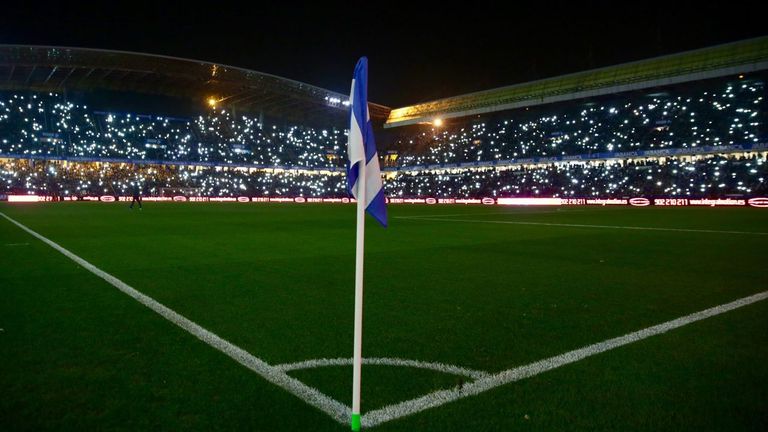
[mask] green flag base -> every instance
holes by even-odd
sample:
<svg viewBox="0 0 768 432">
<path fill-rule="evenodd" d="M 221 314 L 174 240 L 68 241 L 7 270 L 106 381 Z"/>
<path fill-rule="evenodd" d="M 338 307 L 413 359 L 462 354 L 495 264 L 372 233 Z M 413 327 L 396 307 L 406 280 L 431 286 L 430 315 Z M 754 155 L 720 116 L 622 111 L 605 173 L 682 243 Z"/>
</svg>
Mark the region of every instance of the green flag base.
<svg viewBox="0 0 768 432">
<path fill-rule="evenodd" d="M 355 414 L 353 413 L 351 417 L 351 430 L 356 432 L 360 431 L 361 427 L 361 418 L 360 414 Z"/>
</svg>

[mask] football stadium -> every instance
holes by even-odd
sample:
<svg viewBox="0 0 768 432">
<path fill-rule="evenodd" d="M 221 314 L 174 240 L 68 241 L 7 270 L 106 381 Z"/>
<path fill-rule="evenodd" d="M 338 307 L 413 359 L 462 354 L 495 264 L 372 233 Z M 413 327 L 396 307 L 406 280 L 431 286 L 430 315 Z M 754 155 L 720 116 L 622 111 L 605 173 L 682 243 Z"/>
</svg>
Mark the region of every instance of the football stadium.
<svg viewBox="0 0 768 432">
<path fill-rule="evenodd" d="M 267 73 L 210 61 L 131 51 L 34 45 L 0 44 L 0 389 L 0 430 L 255 430 L 500 431 L 523 430 L 768 430 L 768 128 L 768 37 L 756 37 L 431 100 L 395 107 L 366 98 L 367 71 L 357 68 L 351 94 Z"/>
</svg>

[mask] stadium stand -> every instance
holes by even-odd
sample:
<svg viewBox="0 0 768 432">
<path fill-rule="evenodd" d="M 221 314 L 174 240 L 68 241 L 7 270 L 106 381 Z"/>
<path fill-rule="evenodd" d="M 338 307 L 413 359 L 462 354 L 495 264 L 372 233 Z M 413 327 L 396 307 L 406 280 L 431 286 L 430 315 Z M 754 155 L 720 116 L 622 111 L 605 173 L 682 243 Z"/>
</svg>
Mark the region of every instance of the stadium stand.
<svg viewBox="0 0 768 432">
<path fill-rule="evenodd" d="M 689 54 L 684 61 L 663 63 L 686 66 L 678 72 L 692 80 L 654 88 L 485 113 L 450 119 L 443 127 L 419 123 L 389 132 L 379 144 L 384 159 L 386 193 L 392 197 L 444 197 L 467 198 L 533 196 L 572 197 L 616 197 L 639 196 L 698 197 L 751 196 L 766 195 L 766 125 L 765 71 L 697 80 L 691 69 L 696 63 Z M 239 111 L 233 106 L 204 106 L 191 118 L 117 112 L 74 100 L 66 91 L 40 91 L 40 83 L 24 91 L 13 89 L 0 91 L 0 193 L 66 196 L 126 194 L 132 183 L 139 183 L 150 196 L 172 189 L 194 190 L 204 196 L 269 196 L 346 197 L 344 170 L 346 135 L 344 119 L 321 124 Z M 300 84 L 288 81 L 279 85 L 270 101 L 299 91 L 303 105 L 295 110 L 332 110 L 329 115 L 343 113 L 343 99 L 312 87 L 314 103 Z M 762 65 L 764 40 L 752 41 L 735 54 L 718 48 L 718 64 L 732 68 L 745 59 Z M 622 66 L 614 74 L 628 79 L 628 70 L 653 71 L 647 67 L 633 69 Z M 698 68 L 710 72 L 718 70 L 709 56 Z M 467 100 L 457 96 L 455 106 L 441 105 L 455 111 Z M 14 69 L 9 73 L 14 87 L 19 87 Z M 68 65 L 76 75 L 85 65 Z M 112 69 L 102 66 L 108 72 L 99 83 L 107 82 Z M 86 49 L 89 60 L 99 53 Z M 127 64 L 137 67 L 134 53 Z M 34 82 L 37 76 L 31 71 L 26 78 Z M 663 73 L 674 75 L 671 65 Z M 385 107 L 376 106 L 380 117 Z M 59 74 L 52 68 L 49 78 Z"/>
<path fill-rule="evenodd" d="M 599 153 L 617 153 L 642 150 L 678 149 L 684 153 L 697 148 L 730 145 L 752 145 L 764 142 L 766 114 L 765 88 L 762 80 L 757 79 L 716 82 L 678 90 L 671 89 L 653 94 L 632 94 L 604 101 L 541 107 L 535 111 L 511 112 L 491 118 L 485 117 L 454 127 L 435 128 L 398 139 L 393 148 L 399 150 L 398 164 L 402 166 L 503 161 L 536 157 L 581 156 L 586 158 Z"/>
<path fill-rule="evenodd" d="M 62 95 L 49 93 L 28 95 L 8 94 L 0 100 L 0 154 L 18 157 L 57 157 L 64 159 L 95 161 L 114 159 L 125 161 L 139 161 L 160 160 L 167 162 L 204 163 L 275 166 L 282 165 L 319 168 L 333 166 L 329 161 L 337 159 L 342 149 L 343 133 L 337 128 L 318 130 L 306 127 L 294 126 L 279 129 L 275 126 L 267 128 L 256 119 L 244 116 L 234 119 L 228 111 L 213 111 L 189 120 L 148 115 L 120 114 L 89 110 L 87 106 L 64 101 Z"/>
<path fill-rule="evenodd" d="M 695 158 L 670 158 L 663 162 L 658 160 L 569 163 L 536 167 L 495 167 L 451 170 L 438 173 L 429 171 L 400 172 L 385 182 L 388 196 L 408 198 L 417 197 L 448 197 L 465 198 L 534 196 L 619 198 L 630 196 L 711 197 L 768 195 L 768 165 L 764 157 L 712 156 L 699 156 Z M 200 190 L 202 196 L 228 196 L 347 197 L 343 173 L 252 170 L 237 168 L 140 165 L 113 163 L 66 163 L 55 161 L 5 161 L 0 166 L 0 183 L 5 192 L 73 196 L 112 194 L 127 195 L 132 182 L 139 182 L 150 195 L 159 195 L 162 188 L 187 188 Z"/>
</svg>

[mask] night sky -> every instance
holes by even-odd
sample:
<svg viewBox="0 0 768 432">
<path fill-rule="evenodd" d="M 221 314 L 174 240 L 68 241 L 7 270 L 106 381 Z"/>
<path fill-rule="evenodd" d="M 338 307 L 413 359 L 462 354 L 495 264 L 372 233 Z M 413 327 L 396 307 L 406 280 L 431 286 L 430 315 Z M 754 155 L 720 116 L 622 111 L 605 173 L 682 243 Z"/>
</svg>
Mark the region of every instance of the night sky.
<svg viewBox="0 0 768 432">
<path fill-rule="evenodd" d="M 126 50 L 192 58 L 238 66 L 302 81 L 346 94 L 357 57 L 367 55 L 371 64 L 369 100 L 393 107 L 444 97 L 697 48 L 768 34 L 760 2 L 656 2 L 462 2 L 464 6 L 450 6 L 445 2 L 431 5 L 388 2 L 347 2 L 335 7 L 326 2 L 293 5 L 250 2 L 248 6 L 227 6 L 220 2 L 171 2 L 91 3 L 30 1 L 5 3 L 0 19 L 0 44 L 54 45 Z M 369 5 L 363 9 L 351 10 L 356 3 Z"/>
</svg>

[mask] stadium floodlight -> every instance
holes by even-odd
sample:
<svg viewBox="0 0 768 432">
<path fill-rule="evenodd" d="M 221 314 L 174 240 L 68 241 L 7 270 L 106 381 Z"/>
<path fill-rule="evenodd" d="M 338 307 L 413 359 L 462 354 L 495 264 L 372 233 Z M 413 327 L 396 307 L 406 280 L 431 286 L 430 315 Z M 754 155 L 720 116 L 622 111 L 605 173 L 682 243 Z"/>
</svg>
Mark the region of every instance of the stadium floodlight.
<svg viewBox="0 0 768 432">
<path fill-rule="evenodd" d="M 212 96 L 207 99 L 207 101 L 208 105 L 213 108 L 215 108 L 218 102 L 219 102 L 218 99 Z"/>
<path fill-rule="evenodd" d="M 433 125 L 437 127 L 441 127 L 443 124 L 443 120 L 440 118 L 435 118 L 433 121 Z"/>
</svg>

